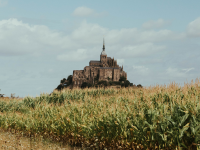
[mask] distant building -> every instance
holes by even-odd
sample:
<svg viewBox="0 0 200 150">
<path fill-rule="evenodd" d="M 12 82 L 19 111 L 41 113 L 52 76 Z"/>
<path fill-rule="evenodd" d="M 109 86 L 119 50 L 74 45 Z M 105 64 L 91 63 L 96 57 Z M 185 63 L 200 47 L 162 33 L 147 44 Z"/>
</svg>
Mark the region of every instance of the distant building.
<svg viewBox="0 0 200 150">
<path fill-rule="evenodd" d="M 89 66 L 85 66 L 84 69 L 85 70 L 74 70 L 73 72 L 73 76 L 72 81 L 73 87 L 79 87 L 81 86 L 83 82 L 87 82 L 93 84 L 95 83 L 95 80 L 102 81 L 119 81 L 120 77 L 123 76 L 127 79 L 127 74 L 124 70 L 123 72 L 123 65 L 121 68 L 117 63 L 117 61 L 110 57 L 107 57 L 107 55 L 105 51 L 105 44 L 103 39 L 103 47 L 102 51 L 100 55 L 100 61 L 92 60 L 89 62 Z"/>
</svg>

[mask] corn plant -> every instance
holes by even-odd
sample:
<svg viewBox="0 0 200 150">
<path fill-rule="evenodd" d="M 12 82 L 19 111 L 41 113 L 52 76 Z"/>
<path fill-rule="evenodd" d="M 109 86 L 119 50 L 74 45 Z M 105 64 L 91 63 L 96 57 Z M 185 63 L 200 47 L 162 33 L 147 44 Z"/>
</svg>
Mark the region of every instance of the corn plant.
<svg viewBox="0 0 200 150">
<path fill-rule="evenodd" d="M 50 95 L 46 94 L 42 94 L 37 98 L 27 97 L 20 101 L 12 100 L 9 102 L 0 101 L 0 127 L 5 130 L 11 130 L 29 136 L 33 136 L 42 135 L 43 137 L 58 141 L 68 142 L 73 145 L 91 148 L 97 148 L 101 149 L 105 148 L 124 149 L 189 149 L 197 149 L 200 143 L 200 85 L 198 80 L 194 83 L 186 84 L 182 87 L 174 83 L 167 86 L 160 86 L 148 87 L 140 89 L 127 88 L 115 89 L 86 89 L 64 90 L 60 92 L 56 91 Z"/>
</svg>

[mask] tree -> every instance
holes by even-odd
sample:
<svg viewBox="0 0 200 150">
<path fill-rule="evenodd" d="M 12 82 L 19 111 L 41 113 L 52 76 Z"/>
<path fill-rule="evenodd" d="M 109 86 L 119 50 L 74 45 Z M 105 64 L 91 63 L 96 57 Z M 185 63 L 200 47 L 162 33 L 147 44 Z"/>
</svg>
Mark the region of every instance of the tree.
<svg viewBox="0 0 200 150">
<path fill-rule="evenodd" d="M 69 86 L 72 82 L 72 80 L 73 76 L 71 75 L 69 75 L 67 79 Z"/>
<path fill-rule="evenodd" d="M 142 88 L 144 87 L 140 84 L 138 84 L 137 86 L 138 88 Z"/>
<path fill-rule="evenodd" d="M 81 88 L 86 88 L 87 86 L 87 82 L 83 82 L 81 86 Z"/>
<path fill-rule="evenodd" d="M 88 88 L 92 86 L 92 84 L 85 82 L 83 82 L 81 86 L 81 88 L 85 88 L 88 87 Z"/>
<path fill-rule="evenodd" d="M 119 80 L 120 82 L 124 81 L 125 82 L 126 81 L 126 77 L 122 76 L 121 76 Z"/>
<path fill-rule="evenodd" d="M 111 81 L 109 81 L 109 85 L 113 85 L 113 82 Z"/>
<path fill-rule="evenodd" d="M 131 86 L 129 85 L 132 84 L 128 81 L 130 80 L 126 80 L 124 83 L 125 87 Z"/>
<path fill-rule="evenodd" d="M 64 83 L 66 80 L 66 78 L 63 78 L 61 81 L 61 83 Z"/>
<path fill-rule="evenodd" d="M 59 91 L 63 89 L 64 88 L 62 84 L 61 84 L 59 85 L 58 85 L 56 89 Z"/>
<path fill-rule="evenodd" d="M 99 85 L 104 85 L 105 87 L 108 86 L 108 82 L 106 81 L 100 81 L 96 84 Z"/>
</svg>

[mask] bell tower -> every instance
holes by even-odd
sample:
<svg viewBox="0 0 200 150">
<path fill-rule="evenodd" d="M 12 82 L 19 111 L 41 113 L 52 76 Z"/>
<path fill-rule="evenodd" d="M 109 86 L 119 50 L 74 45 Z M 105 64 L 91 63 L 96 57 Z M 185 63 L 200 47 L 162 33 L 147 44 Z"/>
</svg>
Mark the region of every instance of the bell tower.
<svg viewBox="0 0 200 150">
<path fill-rule="evenodd" d="M 105 51 L 105 43 L 103 38 L 103 46 L 102 51 L 100 57 L 101 64 L 102 63 L 107 63 L 107 55 Z"/>
</svg>

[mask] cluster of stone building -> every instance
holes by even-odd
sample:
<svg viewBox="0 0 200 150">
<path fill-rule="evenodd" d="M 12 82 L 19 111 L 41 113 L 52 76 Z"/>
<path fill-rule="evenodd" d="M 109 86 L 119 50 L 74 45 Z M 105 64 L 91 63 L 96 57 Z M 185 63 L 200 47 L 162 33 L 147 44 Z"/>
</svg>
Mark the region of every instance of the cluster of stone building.
<svg viewBox="0 0 200 150">
<path fill-rule="evenodd" d="M 74 70 L 73 72 L 73 76 L 72 81 L 73 87 L 79 87 L 81 86 L 83 82 L 94 84 L 95 80 L 95 78 L 97 79 L 98 77 L 98 81 L 119 81 L 120 77 L 124 76 L 127 80 L 127 74 L 124 70 L 123 72 L 123 65 L 121 68 L 117 63 L 117 61 L 110 57 L 107 57 L 107 55 L 105 51 L 105 45 L 103 40 L 103 47 L 102 51 L 100 55 L 100 61 L 92 60 L 89 62 L 89 66 L 85 66 L 84 69 L 85 70 Z"/>
</svg>

